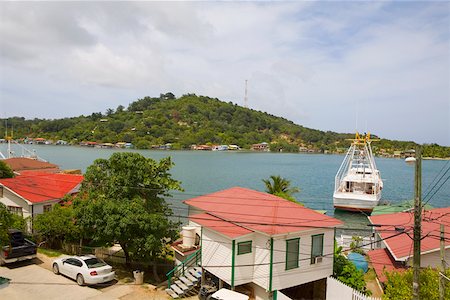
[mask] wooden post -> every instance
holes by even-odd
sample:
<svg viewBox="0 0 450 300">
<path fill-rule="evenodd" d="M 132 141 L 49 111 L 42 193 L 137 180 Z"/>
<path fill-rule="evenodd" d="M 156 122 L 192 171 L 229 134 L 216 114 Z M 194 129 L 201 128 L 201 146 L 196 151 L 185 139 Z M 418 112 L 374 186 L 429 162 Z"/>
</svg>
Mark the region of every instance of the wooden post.
<svg viewBox="0 0 450 300">
<path fill-rule="evenodd" d="M 444 224 L 440 224 L 440 248 L 441 268 L 442 274 L 445 274 L 445 245 L 444 228 Z M 440 300 L 444 300 L 445 290 L 445 278 L 441 275 L 439 273 L 439 298 Z"/>
<path fill-rule="evenodd" d="M 420 291 L 420 263 L 421 259 L 420 255 L 421 249 L 421 214 L 422 210 L 421 195 L 421 155 L 421 146 L 417 146 L 416 149 L 415 179 L 415 188 L 414 211 L 414 225 L 413 244 L 414 248 L 413 261 L 413 300 L 418 300 Z"/>
</svg>

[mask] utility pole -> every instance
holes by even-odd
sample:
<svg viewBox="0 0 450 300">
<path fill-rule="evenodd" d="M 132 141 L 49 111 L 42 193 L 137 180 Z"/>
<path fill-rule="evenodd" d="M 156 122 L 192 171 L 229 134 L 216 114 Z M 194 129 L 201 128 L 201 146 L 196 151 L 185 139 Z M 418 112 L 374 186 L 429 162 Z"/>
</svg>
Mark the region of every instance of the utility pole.
<svg viewBox="0 0 450 300">
<path fill-rule="evenodd" d="M 420 145 L 416 147 L 415 181 L 415 187 L 414 210 L 414 221 L 413 250 L 414 251 L 413 258 L 413 299 L 417 300 L 421 297 L 419 295 L 420 287 L 420 270 L 421 234 L 422 205 L 421 196 L 422 191 L 421 190 L 421 164 L 422 162 L 421 147 Z"/>
<path fill-rule="evenodd" d="M 442 274 L 445 274 L 445 245 L 444 228 L 444 224 L 440 224 L 440 248 L 441 268 Z M 439 276 L 439 298 L 440 300 L 444 300 L 445 288 L 445 279 L 440 273 Z"/>
</svg>

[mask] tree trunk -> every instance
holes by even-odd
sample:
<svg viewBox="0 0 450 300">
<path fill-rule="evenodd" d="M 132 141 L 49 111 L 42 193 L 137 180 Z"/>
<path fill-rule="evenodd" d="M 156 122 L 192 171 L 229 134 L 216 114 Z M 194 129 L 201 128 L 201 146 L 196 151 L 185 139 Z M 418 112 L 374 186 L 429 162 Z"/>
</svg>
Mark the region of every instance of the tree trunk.
<svg viewBox="0 0 450 300">
<path fill-rule="evenodd" d="M 128 249 L 125 243 L 123 243 L 119 242 L 119 245 L 120 243 L 122 249 L 124 252 L 126 261 L 126 265 L 127 267 L 131 267 L 131 260 L 129 254 Z"/>
<path fill-rule="evenodd" d="M 153 276 L 156 282 L 159 282 L 157 283 L 161 282 L 161 280 L 157 272 L 157 262 L 154 261 L 152 266 Z"/>
</svg>

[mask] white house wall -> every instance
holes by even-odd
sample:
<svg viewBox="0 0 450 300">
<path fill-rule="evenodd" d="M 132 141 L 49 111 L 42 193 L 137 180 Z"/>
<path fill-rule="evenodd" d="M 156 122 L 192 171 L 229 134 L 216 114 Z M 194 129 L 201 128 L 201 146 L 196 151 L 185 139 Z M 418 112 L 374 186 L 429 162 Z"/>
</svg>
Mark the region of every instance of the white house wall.
<svg viewBox="0 0 450 300">
<path fill-rule="evenodd" d="M 254 258 L 255 264 L 253 269 L 254 277 L 253 282 L 264 289 L 264 290 L 268 290 L 269 286 L 270 262 L 270 237 L 260 234 L 255 234 L 254 239 L 254 249 L 255 253 Z"/>
<path fill-rule="evenodd" d="M 231 285 L 231 275 L 232 253 L 232 240 L 227 238 L 212 231 L 204 227 L 202 234 L 202 267 L 206 269 L 209 272 Z"/>
<path fill-rule="evenodd" d="M 234 282 L 235 286 L 243 284 L 253 282 L 254 272 L 253 274 L 254 269 L 255 259 L 254 261 L 256 245 L 254 243 L 254 234 L 251 234 L 244 237 L 239 238 L 235 240 L 235 278 Z M 238 243 L 247 241 L 252 241 L 252 252 L 250 253 L 238 255 Z"/>
<path fill-rule="evenodd" d="M 33 214 L 35 215 L 39 214 L 43 214 L 44 212 L 44 206 L 48 205 L 52 205 L 52 207 L 60 201 L 58 198 L 57 200 L 49 201 L 51 202 L 37 203 L 33 204 Z"/>
<path fill-rule="evenodd" d="M 13 193 L 7 189 L 3 187 L 3 196 L 4 197 L 0 198 L 0 202 L 7 206 L 22 207 L 22 209 L 23 217 L 26 218 L 31 216 L 31 208 L 26 201 L 22 198 Z"/>
<path fill-rule="evenodd" d="M 273 275 L 272 290 L 280 290 L 325 278 L 332 275 L 333 269 L 334 234 L 334 229 L 323 229 L 321 230 L 305 232 L 298 234 L 280 237 L 274 239 L 273 264 Z M 300 244 L 299 267 L 291 270 L 286 270 L 286 240 L 300 237 Z M 310 264 L 312 240 L 312 235 L 324 233 L 324 246 L 323 253 L 324 255 L 322 263 Z"/>
<path fill-rule="evenodd" d="M 426 267 L 439 268 L 441 267 L 440 250 L 437 250 L 437 251 L 421 255 L 421 267 Z M 447 261 L 449 260 L 450 256 L 450 248 L 449 248 L 445 250 L 445 257 Z M 412 256 L 408 261 L 408 265 L 411 266 L 413 265 L 413 261 Z"/>
</svg>

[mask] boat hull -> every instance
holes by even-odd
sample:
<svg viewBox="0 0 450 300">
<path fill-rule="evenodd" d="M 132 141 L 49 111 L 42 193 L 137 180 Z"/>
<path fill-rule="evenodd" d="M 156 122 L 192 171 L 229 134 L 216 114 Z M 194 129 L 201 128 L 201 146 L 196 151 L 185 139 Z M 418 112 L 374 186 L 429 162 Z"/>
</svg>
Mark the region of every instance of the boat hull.
<svg viewBox="0 0 450 300">
<path fill-rule="evenodd" d="M 335 210 L 336 209 L 351 211 L 359 212 L 363 211 L 364 212 L 372 212 L 375 206 L 377 206 L 380 200 L 381 196 L 380 194 L 376 195 L 361 195 L 350 193 L 335 193 L 333 197 L 333 202 Z"/>
</svg>

